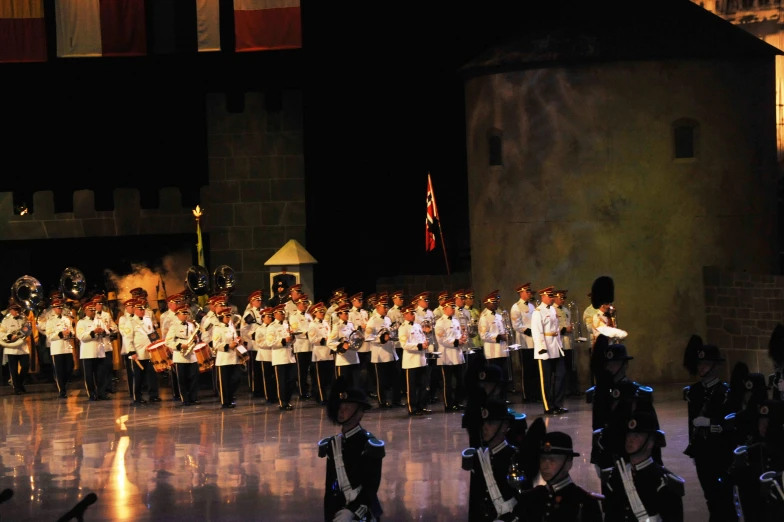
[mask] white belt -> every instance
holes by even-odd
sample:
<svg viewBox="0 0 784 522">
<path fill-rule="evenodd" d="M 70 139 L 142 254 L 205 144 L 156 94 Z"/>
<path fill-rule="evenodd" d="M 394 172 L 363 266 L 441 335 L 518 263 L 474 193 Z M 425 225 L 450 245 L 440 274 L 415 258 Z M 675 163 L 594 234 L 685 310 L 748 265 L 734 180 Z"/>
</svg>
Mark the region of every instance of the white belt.
<svg viewBox="0 0 784 522">
<path fill-rule="evenodd" d="M 346 472 L 342 456 L 342 435 L 337 435 L 331 442 L 337 477 L 340 488 L 345 498 L 347 504 L 353 502 L 357 497 L 361 491 L 362 487 L 361 485 L 356 488 L 352 488 Z"/>
<path fill-rule="evenodd" d="M 490 495 L 498 517 L 511 512 L 517 503 L 517 500 L 513 497 L 508 500 L 504 500 L 493 475 L 488 449 L 479 449 L 477 453 L 482 469 L 488 489 Z"/>
</svg>

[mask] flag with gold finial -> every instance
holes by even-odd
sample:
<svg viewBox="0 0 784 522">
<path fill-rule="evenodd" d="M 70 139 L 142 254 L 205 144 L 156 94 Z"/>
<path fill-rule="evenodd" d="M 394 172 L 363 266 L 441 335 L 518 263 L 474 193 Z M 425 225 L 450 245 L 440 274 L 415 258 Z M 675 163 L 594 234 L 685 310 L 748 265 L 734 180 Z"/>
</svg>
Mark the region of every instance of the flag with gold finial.
<svg viewBox="0 0 784 522">
<path fill-rule="evenodd" d="M 203 213 L 203 209 L 202 210 L 199 205 L 192 211 L 196 219 L 197 229 L 197 250 L 198 264 L 201 266 L 206 268 L 202 238 L 200 226 L 200 218 Z M 206 306 L 208 298 L 207 294 L 198 297 L 199 305 L 202 307 Z"/>
</svg>

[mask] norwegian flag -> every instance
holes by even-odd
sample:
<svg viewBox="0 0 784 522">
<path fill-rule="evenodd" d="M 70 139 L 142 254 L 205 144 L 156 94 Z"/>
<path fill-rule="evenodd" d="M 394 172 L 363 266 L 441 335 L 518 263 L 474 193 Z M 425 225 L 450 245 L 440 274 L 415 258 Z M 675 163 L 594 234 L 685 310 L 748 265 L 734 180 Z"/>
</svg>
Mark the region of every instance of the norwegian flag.
<svg viewBox="0 0 784 522">
<path fill-rule="evenodd" d="M 436 247 L 435 228 L 436 221 L 438 220 L 438 213 L 430 174 L 428 174 L 427 201 L 426 233 L 426 252 L 433 251 Z"/>
</svg>

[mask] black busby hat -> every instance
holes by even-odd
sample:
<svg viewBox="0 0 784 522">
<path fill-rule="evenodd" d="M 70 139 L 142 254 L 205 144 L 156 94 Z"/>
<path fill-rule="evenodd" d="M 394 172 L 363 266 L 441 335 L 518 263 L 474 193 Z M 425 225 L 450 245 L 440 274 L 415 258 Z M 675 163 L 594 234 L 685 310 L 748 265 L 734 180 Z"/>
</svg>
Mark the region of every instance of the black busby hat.
<svg viewBox="0 0 784 522">
<path fill-rule="evenodd" d="M 659 422 L 655 411 L 635 411 L 626 425 L 628 432 L 644 433 L 655 434 L 655 442 L 658 447 L 666 447 L 666 441 L 665 434 L 660 428 Z"/>
<path fill-rule="evenodd" d="M 593 282 L 591 290 L 591 303 L 594 308 L 598 309 L 601 305 L 615 302 L 614 301 L 614 282 L 612 278 L 608 276 L 601 276 Z"/>
<path fill-rule="evenodd" d="M 540 455 L 564 455 L 572 457 L 578 457 L 581 455 L 574 451 L 572 439 L 568 434 L 561 432 L 552 432 L 544 434 L 540 450 Z"/>
<path fill-rule="evenodd" d="M 777 324 L 770 338 L 768 353 L 776 366 L 781 368 L 784 364 L 784 325 L 780 324 Z"/>
<path fill-rule="evenodd" d="M 359 404 L 363 409 L 368 410 L 372 408 L 364 391 L 354 388 L 349 388 L 348 383 L 344 376 L 340 376 L 334 382 L 330 391 L 327 404 L 327 412 L 328 416 L 335 424 L 339 424 L 338 419 L 338 413 L 340 406 L 343 402 L 351 402 Z"/>
<path fill-rule="evenodd" d="M 481 383 L 485 382 L 498 384 L 504 382 L 503 373 L 500 367 L 496 365 L 492 364 L 486 364 L 478 374 L 478 382 Z"/>
<path fill-rule="evenodd" d="M 702 360 L 713 362 L 722 362 L 726 360 L 721 356 L 719 348 L 714 345 L 704 345 L 701 337 L 695 334 L 690 339 L 685 350 L 683 365 L 692 375 L 696 375 L 698 363 Z"/>
<path fill-rule="evenodd" d="M 509 420 L 513 420 L 514 416 L 509 412 L 506 403 L 496 398 L 490 397 L 481 409 L 481 416 L 484 422 Z"/>
</svg>

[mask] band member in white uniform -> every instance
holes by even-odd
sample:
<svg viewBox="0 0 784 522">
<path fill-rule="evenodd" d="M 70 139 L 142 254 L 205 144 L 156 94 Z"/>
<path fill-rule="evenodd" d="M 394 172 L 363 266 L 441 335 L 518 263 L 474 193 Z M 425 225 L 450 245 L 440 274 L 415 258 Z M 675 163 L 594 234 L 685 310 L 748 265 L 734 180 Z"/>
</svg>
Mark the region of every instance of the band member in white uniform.
<svg viewBox="0 0 784 522">
<path fill-rule="evenodd" d="M 27 320 L 21 313 L 21 305 L 13 304 L 8 307 L 8 313 L 0 323 L 0 344 L 3 348 L 3 353 L 8 357 L 8 364 L 11 381 L 15 394 L 19 395 L 26 392 L 23 384 L 29 370 L 30 358 L 29 348 L 26 337 L 22 330 Z"/>
<path fill-rule="evenodd" d="M 310 302 L 307 294 L 300 294 L 295 303 L 296 307 L 296 311 L 289 315 L 288 321 L 293 333 L 293 349 L 296 362 L 298 392 L 301 400 L 306 400 L 310 399 L 310 387 L 308 383 L 308 374 L 311 367 L 312 351 L 311 343 L 308 339 L 308 332 L 310 324 L 313 319 L 307 312 Z M 315 381 L 315 377 L 311 380 Z"/>
<path fill-rule="evenodd" d="M 142 379 L 146 378 L 148 384 L 149 402 L 160 402 L 158 379 L 146 348 L 152 342 L 150 336 L 155 333 L 151 318 L 145 313 L 146 307 L 144 301 L 134 300 L 134 316 L 131 320 L 132 332 L 131 343 L 128 348 L 128 353 L 134 365 L 134 382 L 133 391 L 134 401 L 137 405 L 146 403 L 142 396 Z"/>
<path fill-rule="evenodd" d="M 272 345 L 267 342 L 267 330 L 273 322 L 274 308 L 268 307 L 261 311 L 261 323 L 256 328 L 252 330 L 251 337 L 256 350 L 256 361 L 260 364 L 257 368 L 256 381 L 256 389 L 262 389 L 268 405 L 278 403 L 278 399 L 275 376 L 272 364 Z"/>
<path fill-rule="evenodd" d="M 183 406 L 200 405 L 198 398 L 199 365 L 193 348 L 199 341 L 196 324 L 190 320 L 190 307 L 184 303 L 180 303 L 175 310 L 175 322 L 169 321 L 167 329 L 166 344 L 173 352 L 173 360 L 179 388 L 178 393 L 181 398 Z"/>
<path fill-rule="evenodd" d="M 348 342 L 348 337 L 354 330 L 354 325 L 348 321 L 349 311 L 349 305 L 345 303 L 336 308 L 337 319 L 333 323 L 328 341 L 328 345 L 335 356 L 335 367 L 336 377 L 345 376 L 349 386 L 355 386 L 359 384 L 360 373 L 359 368 L 359 358 L 357 350 L 351 348 Z"/>
<path fill-rule="evenodd" d="M 293 338 L 289 324 L 285 319 L 285 305 L 278 305 L 273 310 L 275 320 L 267 328 L 266 340 L 272 348 L 272 365 L 274 370 L 276 386 L 280 410 L 293 410 L 290 400 L 296 378 L 296 361 L 293 351 Z"/>
<path fill-rule="evenodd" d="M 109 312 L 105 310 L 105 298 L 102 294 L 98 294 L 93 299 L 96 309 L 94 320 L 98 324 L 104 329 L 104 332 L 98 336 L 98 340 L 104 350 L 105 356 L 103 360 L 105 367 L 103 370 L 105 376 L 102 387 L 98 392 L 98 396 L 104 396 L 108 393 L 116 393 L 112 379 L 114 359 L 114 349 L 112 341 L 119 333 L 118 327 Z"/>
<path fill-rule="evenodd" d="M 73 331 L 70 318 L 63 315 L 63 304 L 61 300 L 57 299 L 52 301 L 52 313 L 46 323 L 45 330 L 53 360 L 55 381 L 58 388 L 59 398 L 63 399 L 67 398 L 67 384 L 71 377 L 74 368 L 73 359 Z"/>
<path fill-rule="evenodd" d="M 134 310 L 135 299 L 131 298 L 123 302 L 124 313 L 119 316 L 117 322 L 121 337 L 121 349 L 122 359 L 126 372 L 126 377 L 129 390 L 129 395 L 133 400 L 134 396 L 134 368 L 135 364 L 130 355 L 131 347 L 133 343 L 134 328 L 133 319 L 135 317 Z"/>
<path fill-rule="evenodd" d="M 242 323 L 240 330 L 241 337 L 248 349 L 249 355 L 249 360 L 247 364 L 247 374 L 249 390 L 255 398 L 265 396 L 261 385 L 257 387 L 257 381 L 263 382 L 263 378 L 257 373 L 261 371 L 260 360 L 257 360 L 258 353 L 256 345 L 252 337 L 253 332 L 262 321 L 261 317 L 262 293 L 259 289 L 250 294 L 248 299 L 249 303 L 244 313 Z"/>
<path fill-rule="evenodd" d="M 535 345 L 534 352 L 534 357 L 538 360 L 545 414 L 557 415 L 569 411 L 563 407 L 565 370 L 563 349 L 561 342 L 560 327 L 556 311 L 553 305 L 555 290 L 552 286 L 538 291 L 542 302 L 533 313 L 531 329 Z"/>
<path fill-rule="evenodd" d="M 512 307 L 510 311 L 510 320 L 516 332 L 517 342 L 523 348 L 519 350 L 523 384 L 523 403 L 539 402 L 541 399 L 538 366 L 534 359 L 534 344 L 531 332 L 531 318 L 535 309 L 533 302 L 534 293 L 531 289 L 531 282 L 516 287 L 516 291 L 521 298 Z"/>
<path fill-rule="evenodd" d="M 362 344 L 358 351 L 359 362 L 360 382 L 352 384 L 363 390 L 372 398 L 377 398 L 376 382 L 374 369 L 371 366 L 371 345 L 366 339 Z M 354 328 L 364 333 L 364 330 L 369 319 L 369 315 L 367 311 L 363 309 L 364 297 L 363 292 L 358 292 L 349 298 L 352 305 L 348 317 L 348 321 L 353 324 Z"/>
<path fill-rule="evenodd" d="M 576 395 L 580 395 L 578 387 L 574 347 L 572 343 L 573 339 L 573 331 L 571 311 L 566 305 L 567 294 L 567 290 L 556 290 L 554 304 L 558 318 L 561 338 L 564 352 L 565 378 L 565 382 L 564 387 L 566 396 Z"/>
<path fill-rule="evenodd" d="M 408 398 L 408 407 L 409 415 L 416 415 L 420 416 L 432 413 L 427 407 L 429 395 L 427 373 L 427 358 L 426 354 L 428 350 L 432 351 L 426 336 L 421 327 L 416 321 L 415 308 L 412 304 L 401 307 L 401 311 L 403 315 L 404 321 L 399 330 L 399 338 L 404 350 L 402 367 L 405 373 L 406 391 Z"/>
<path fill-rule="evenodd" d="M 218 384 L 220 401 L 223 409 L 235 408 L 235 394 L 239 379 L 239 363 L 238 350 L 242 346 L 240 337 L 231 320 L 232 316 L 232 309 L 226 305 L 216 309 L 215 314 L 222 323 L 212 328 L 212 335 L 213 349 L 217 352 L 215 366 L 218 370 Z"/>
<path fill-rule="evenodd" d="M 456 305 L 454 299 L 448 298 L 442 302 L 442 315 L 436 322 L 435 329 L 438 346 L 441 355 L 437 360 L 437 364 L 440 368 L 442 373 L 444 402 L 445 411 L 457 411 L 462 409 L 461 403 L 464 397 L 464 391 L 463 378 L 465 362 L 462 346 L 467 342 L 467 336 L 462 332 L 459 320 L 455 317 Z"/>
<path fill-rule="evenodd" d="M 506 370 L 507 367 L 506 362 L 508 351 L 508 337 L 511 333 L 506 331 L 503 324 L 502 316 L 496 312 L 500 298 L 497 290 L 487 295 L 483 300 L 485 308 L 480 317 L 478 327 L 480 336 L 482 339 L 485 356 L 489 365 L 495 365 L 502 369 L 503 373 L 501 391 L 501 400 L 506 401 L 508 376 Z"/>
<path fill-rule="evenodd" d="M 376 305 L 376 312 L 367 323 L 365 331 L 365 339 L 371 345 L 372 363 L 374 367 L 376 376 L 378 400 L 381 408 L 400 407 L 404 406 L 400 403 L 400 393 L 397 387 L 398 377 L 398 358 L 394 348 L 394 344 L 390 339 L 391 320 L 386 316 L 388 304 L 387 296 L 383 295 L 378 298 Z M 392 392 L 391 397 L 387 394 L 391 388 Z"/>
<path fill-rule="evenodd" d="M 311 306 L 308 312 L 315 319 L 309 324 L 308 336 L 312 349 L 312 360 L 315 377 L 312 384 L 318 401 L 325 406 L 328 397 L 330 388 L 334 375 L 334 356 L 328 345 L 328 341 L 331 329 L 325 319 L 327 309 L 321 301 Z"/>
<path fill-rule="evenodd" d="M 434 330 L 436 319 L 433 311 L 429 309 L 429 292 L 422 292 L 414 298 L 412 304 L 416 304 L 416 320 L 422 327 L 425 333 L 435 346 Z M 433 403 L 437 402 L 437 393 L 441 388 L 441 373 L 437 367 L 437 362 L 435 358 L 428 358 L 427 362 L 428 386 L 428 391 L 429 395 L 428 399 L 429 403 Z"/>
<path fill-rule="evenodd" d="M 105 354 L 104 348 L 98 337 L 106 332 L 102 325 L 94 320 L 96 309 L 95 303 L 91 302 L 84 306 L 85 316 L 77 322 L 76 335 L 80 342 L 80 357 L 83 369 L 85 387 L 90 401 L 109 400 L 108 396 L 98 394 L 104 389 L 106 376 L 104 360 Z"/>
<path fill-rule="evenodd" d="M 177 322 L 176 308 L 185 301 L 180 294 L 174 294 L 165 298 L 165 302 L 167 308 L 164 312 L 160 314 L 159 320 L 161 332 L 161 338 L 165 340 L 169 329 L 171 325 Z M 170 381 L 172 389 L 172 394 L 173 400 L 178 401 L 183 400 L 180 394 L 180 387 L 178 381 L 177 367 L 173 364 L 170 371 Z"/>
<path fill-rule="evenodd" d="M 404 292 L 400 289 L 389 294 L 393 304 L 387 314 L 391 321 L 393 327 L 399 327 L 404 321 L 402 313 L 400 308 L 404 305 Z M 398 357 L 399 376 L 397 385 L 402 397 L 406 394 L 405 373 L 402 369 L 403 349 L 398 336 L 398 340 L 394 342 L 395 351 Z"/>
</svg>

